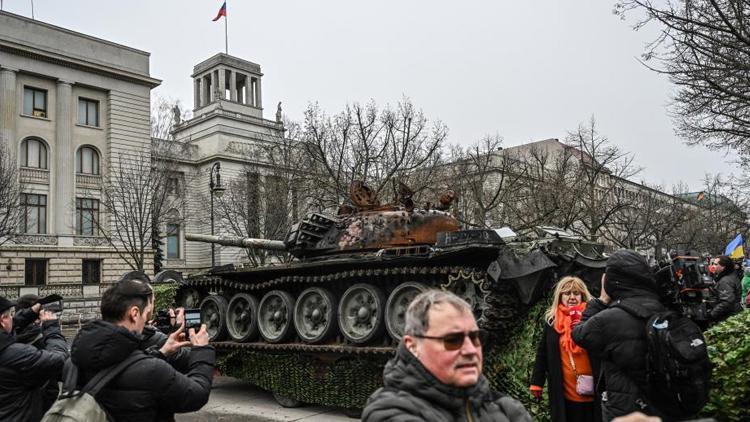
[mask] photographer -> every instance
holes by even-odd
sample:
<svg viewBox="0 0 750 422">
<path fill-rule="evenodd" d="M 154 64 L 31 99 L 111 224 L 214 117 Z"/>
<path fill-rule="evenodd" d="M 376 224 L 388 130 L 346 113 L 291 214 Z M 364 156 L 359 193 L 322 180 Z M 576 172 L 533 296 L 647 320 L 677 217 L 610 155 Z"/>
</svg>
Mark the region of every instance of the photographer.
<svg viewBox="0 0 750 422">
<path fill-rule="evenodd" d="M 171 334 L 160 348 L 161 353 L 168 357 L 187 346 L 191 346 L 184 375 L 163 360 L 149 355 L 127 367 L 94 398 L 111 416 L 114 421 L 173 421 L 174 414 L 199 410 L 208 400 L 211 388 L 215 354 L 213 347 L 209 346 L 205 325 L 197 332 L 191 328 L 186 342 L 184 330 L 179 329 Z M 102 296 L 101 307 L 102 320 L 93 321 L 82 328 L 73 343 L 71 355 L 72 361 L 79 369 L 78 388 L 82 387 L 99 372 L 125 360 L 132 355 L 144 355 L 142 333 L 153 308 L 153 291 L 147 282 L 132 279 L 122 281 L 107 290 Z"/>
<path fill-rule="evenodd" d="M 14 317 L 12 309 L 16 304 L 0 296 L 0 421 L 39 421 L 44 413 L 44 388 L 50 379 L 58 379 L 68 354 L 67 344 L 60 331 L 59 322 L 55 314 L 42 309 L 39 303 L 26 310 L 20 310 L 18 316 Z M 37 320 L 37 314 L 40 321 L 41 338 L 35 342 L 39 347 L 18 342 L 14 334 L 14 324 L 17 320 L 27 326 Z"/>
<path fill-rule="evenodd" d="M 712 323 L 717 323 L 741 311 L 740 297 L 741 293 L 741 287 L 740 282 L 736 275 L 734 263 L 728 256 L 721 256 L 716 259 L 716 271 L 715 275 L 716 283 L 710 290 L 710 292 L 714 305 L 710 312 L 710 319 Z"/>
</svg>

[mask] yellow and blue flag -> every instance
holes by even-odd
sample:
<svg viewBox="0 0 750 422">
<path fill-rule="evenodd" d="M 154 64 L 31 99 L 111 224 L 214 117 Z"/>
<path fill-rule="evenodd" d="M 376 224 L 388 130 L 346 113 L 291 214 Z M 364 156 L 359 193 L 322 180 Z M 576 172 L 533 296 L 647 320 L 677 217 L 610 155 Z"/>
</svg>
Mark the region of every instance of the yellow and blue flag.
<svg viewBox="0 0 750 422">
<path fill-rule="evenodd" d="M 737 259 L 744 258 L 744 249 L 743 245 L 744 243 L 742 235 L 738 234 L 726 247 L 724 254 L 728 256 L 733 259 Z"/>
</svg>

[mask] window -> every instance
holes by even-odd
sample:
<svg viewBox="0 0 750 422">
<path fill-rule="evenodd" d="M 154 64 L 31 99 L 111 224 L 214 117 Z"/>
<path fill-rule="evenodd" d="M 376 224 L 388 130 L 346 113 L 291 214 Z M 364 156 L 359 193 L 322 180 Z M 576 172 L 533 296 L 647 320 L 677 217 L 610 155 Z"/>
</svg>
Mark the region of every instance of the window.
<svg viewBox="0 0 750 422">
<path fill-rule="evenodd" d="M 38 139 L 32 138 L 24 140 L 21 144 L 20 152 L 21 158 L 21 166 L 36 168 L 47 169 L 47 148 L 44 142 Z"/>
<path fill-rule="evenodd" d="M 99 207 L 99 201 L 95 199 L 83 198 L 76 198 L 76 232 L 80 235 L 94 235 L 97 229 L 96 225 L 98 221 Z"/>
<path fill-rule="evenodd" d="M 30 87 L 24 87 L 24 95 L 23 114 L 36 117 L 40 117 L 47 118 L 47 92 L 48 91 Z"/>
<path fill-rule="evenodd" d="M 178 196 L 180 195 L 180 181 L 179 177 L 174 176 L 176 177 L 169 177 L 167 180 L 167 193 L 170 194 Z"/>
<path fill-rule="evenodd" d="M 94 148 L 85 146 L 78 149 L 76 156 L 76 172 L 80 174 L 89 174 L 98 175 L 100 174 L 99 163 L 99 154 Z"/>
<path fill-rule="evenodd" d="M 167 259 L 180 259 L 180 238 L 179 240 L 180 224 L 167 224 Z"/>
<path fill-rule="evenodd" d="M 20 196 L 20 203 L 23 210 L 23 214 L 21 224 L 21 233 L 38 234 L 46 234 L 46 217 L 47 199 L 46 195 L 29 194 L 23 193 Z"/>
<path fill-rule="evenodd" d="M 78 123 L 81 125 L 93 126 L 98 127 L 99 125 L 99 101 L 82 98 L 79 98 L 79 102 Z"/>
<path fill-rule="evenodd" d="M 46 284 L 47 259 L 25 259 L 25 286 L 40 286 Z"/>
<path fill-rule="evenodd" d="M 101 260 L 97 259 L 82 259 L 82 282 L 84 285 L 89 284 L 99 284 L 101 276 Z"/>
</svg>

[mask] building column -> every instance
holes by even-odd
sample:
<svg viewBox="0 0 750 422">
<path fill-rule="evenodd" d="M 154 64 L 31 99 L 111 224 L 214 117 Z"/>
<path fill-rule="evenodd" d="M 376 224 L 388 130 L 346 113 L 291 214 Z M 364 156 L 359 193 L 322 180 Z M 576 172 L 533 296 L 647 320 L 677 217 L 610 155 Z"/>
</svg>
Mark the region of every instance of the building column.
<svg viewBox="0 0 750 422">
<path fill-rule="evenodd" d="M 218 71 L 218 75 L 219 91 L 218 89 L 219 95 L 219 99 L 226 99 L 226 73 L 225 69 L 219 67 Z"/>
<path fill-rule="evenodd" d="M 217 79 L 217 72 L 215 71 L 211 71 L 210 76 L 211 80 L 209 96 L 210 102 L 213 102 L 217 100 L 215 93 L 218 82 Z"/>
<path fill-rule="evenodd" d="M 237 102 L 237 87 L 236 72 L 232 70 L 230 70 L 230 97 L 229 99 L 234 102 Z"/>
<path fill-rule="evenodd" d="M 50 193 L 54 200 L 49 210 L 54 210 L 54 233 L 59 236 L 58 243 L 61 247 L 68 243 L 72 246 L 72 237 L 75 233 L 74 219 L 75 203 L 75 166 L 70 163 L 74 163 L 73 132 L 73 111 L 78 109 L 77 104 L 74 108 L 72 93 L 72 83 L 58 79 L 56 94 L 56 110 L 55 117 L 56 127 L 55 144 L 53 148 L 55 157 L 54 163 L 55 191 Z"/>
<path fill-rule="evenodd" d="M 198 78 L 194 79 L 194 109 L 200 108 L 200 94 L 201 90 L 200 83 L 201 78 Z"/>
<path fill-rule="evenodd" d="M 16 70 L 5 67 L 0 70 L 0 143 L 10 146 L 10 152 L 14 154 L 13 157 L 18 157 L 17 153 L 16 124 L 19 113 L 17 107 L 19 100 L 16 87 Z"/>
<path fill-rule="evenodd" d="M 257 99 L 256 97 L 255 103 L 256 107 L 261 108 L 262 108 L 262 103 L 261 82 L 261 78 L 257 76 L 256 81 L 256 93 Z"/>
</svg>

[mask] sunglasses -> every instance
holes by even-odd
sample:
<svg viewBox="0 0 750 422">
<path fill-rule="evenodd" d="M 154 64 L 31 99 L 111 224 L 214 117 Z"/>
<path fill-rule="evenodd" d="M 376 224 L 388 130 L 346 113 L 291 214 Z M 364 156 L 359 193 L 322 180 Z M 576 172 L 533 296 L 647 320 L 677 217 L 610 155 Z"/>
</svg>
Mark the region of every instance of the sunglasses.
<svg viewBox="0 0 750 422">
<path fill-rule="evenodd" d="M 447 351 L 454 351 L 460 349 L 463 345 L 466 337 L 468 336 L 474 347 L 480 347 L 484 341 L 486 343 L 487 336 L 487 332 L 483 330 L 475 330 L 475 331 L 451 333 L 444 336 L 435 337 L 435 336 L 414 335 L 414 337 L 425 339 L 438 340 L 442 340 L 444 346 Z"/>
</svg>

